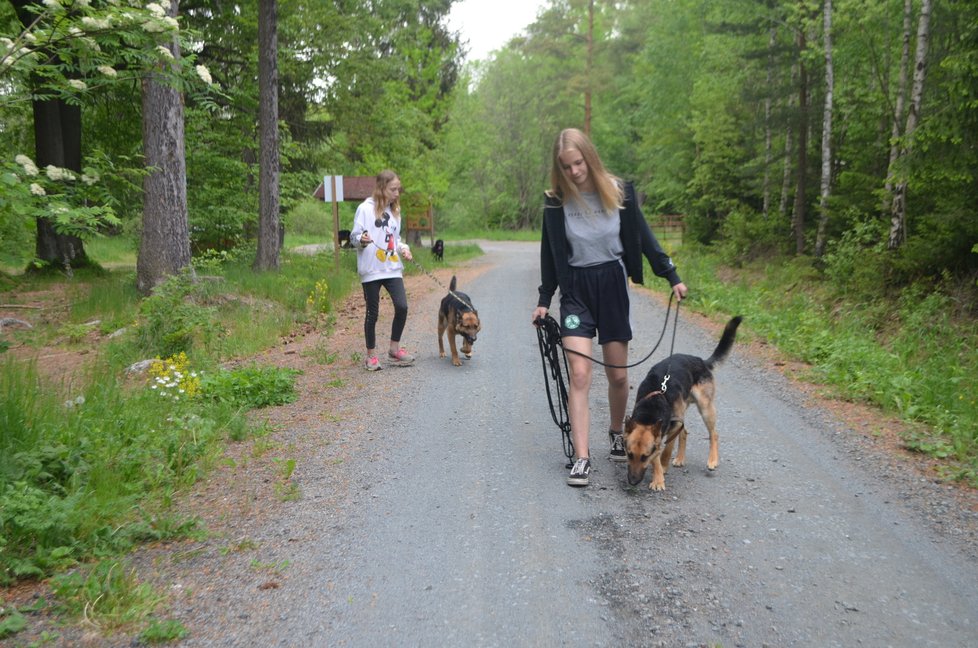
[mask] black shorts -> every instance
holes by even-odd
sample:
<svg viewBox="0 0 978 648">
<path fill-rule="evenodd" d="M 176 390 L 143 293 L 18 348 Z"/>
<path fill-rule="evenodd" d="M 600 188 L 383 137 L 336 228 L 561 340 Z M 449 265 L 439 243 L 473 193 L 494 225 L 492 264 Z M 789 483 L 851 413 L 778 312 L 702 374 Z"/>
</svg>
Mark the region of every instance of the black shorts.
<svg viewBox="0 0 978 648">
<path fill-rule="evenodd" d="M 571 287 L 567 294 L 561 294 L 560 307 L 561 337 L 571 336 L 593 338 L 597 331 L 599 344 L 618 341 L 627 342 L 633 338 L 629 320 L 630 306 L 626 274 L 622 263 L 616 260 L 595 266 L 583 267 L 571 267 Z"/>
</svg>

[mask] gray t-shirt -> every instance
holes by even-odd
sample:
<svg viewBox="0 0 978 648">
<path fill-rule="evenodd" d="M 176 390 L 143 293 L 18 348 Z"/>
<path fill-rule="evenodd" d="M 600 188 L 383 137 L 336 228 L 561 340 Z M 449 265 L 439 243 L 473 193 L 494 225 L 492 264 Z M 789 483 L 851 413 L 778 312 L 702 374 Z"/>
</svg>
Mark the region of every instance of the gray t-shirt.
<svg viewBox="0 0 978 648">
<path fill-rule="evenodd" d="M 596 265 L 619 259 L 623 256 L 624 251 L 620 236 L 620 220 L 618 209 L 614 208 L 607 210 L 603 207 L 598 194 L 581 192 L 583 203 L 569 197 L 565 200 L 564 207 L 566 235 L 571 250 L 569 265 L 576 267 L 584 267 Z"/>
</svg>

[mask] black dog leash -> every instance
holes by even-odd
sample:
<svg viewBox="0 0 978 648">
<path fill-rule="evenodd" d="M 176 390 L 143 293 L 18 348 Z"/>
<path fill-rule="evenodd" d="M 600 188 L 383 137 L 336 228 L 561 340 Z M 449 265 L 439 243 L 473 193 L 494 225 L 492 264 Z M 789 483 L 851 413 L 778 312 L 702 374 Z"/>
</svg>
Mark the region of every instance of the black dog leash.
<svg viewBox="0 0 978 648">
<path fill-rule="evenodd" d="M 608 364 L 582 353 L 567 349 L 563 346 L 559 323 L 549 314 L 536 320 L 537 337 L 543 366 L 545 383 L 551 415 L 554 422 L 561 430 L 564 453 L 568 460 L 573 460 L 574 452 L 567 403 L 568 398 L 566 385 L 569 380 L 567 357 L 568 352 L 577 354 L 605 367 L 620 368 L 630 368 L 646 362 L 657 349 L 663 338 L 667 327 L 674 294 L 671 293 L 662 331 L 658 340 L 652 350 L 641 360 L 633 364 L 622 366 Z M 676 331 L 678 324 L 679 307 L 677 303 L 673 330 L 672 345 L 674 349 Z M 669 378 L 667 374 L 659 393 L 664 393 Z M 554 402 L 554 392 L 556 393 L 557 403 Z M 560 362 L 563 355 L 563 368 Z"/>
<path fill-rule="evenodd" d="M 556 320 L 549 314 L 537 320 L 536 327 L 538 341 L 543 367 L 545 383 L 550 410 L 553 420 L 562 433 L 563 452 L 569 461 L 573 461 L 574 449 L 571 434 L 571 426 L 569 422 L 567 384 L 569 377 L 566 373 L 567 362 L 566 351 L 563 346 L 560 334 L 560 327 Z M 556 405 L 550 382 L 554 382 L 553 390 L 556 394 Z M 560 363 L 563 354 L 563 365 Z"/>
<path fill-rule="evenodd" d="M 631 364 L 623 365 L 617 365 L 606 363 L 587 354 L 569 349 L 565 349 L 565 353 L 572 353 L 585 358 L 596 364 L 609 368 L 618 368 L 627 369 L 635 367 L 644 363 L 655 353 L 661 343 L 668 326 L 669 317 L 674 297 L 674 293 L 670 293 L 670 298 L 668 303 L 662 331 L 660 333 L 660 337 L 647 355 L 641 359 Z M 674 351 L 676 332 L 678 327 L 679 305 L 677 301 L 673 325 L 673 330 L 670 351 L 670 356 Z M 553 318 L 548 314 L 546 317 L 552 320 Z M 558 326 L 558 340 L 559 338 L 559 324 Z M 537 323 L 542 322 L 538 318 Z"/>
</svg>

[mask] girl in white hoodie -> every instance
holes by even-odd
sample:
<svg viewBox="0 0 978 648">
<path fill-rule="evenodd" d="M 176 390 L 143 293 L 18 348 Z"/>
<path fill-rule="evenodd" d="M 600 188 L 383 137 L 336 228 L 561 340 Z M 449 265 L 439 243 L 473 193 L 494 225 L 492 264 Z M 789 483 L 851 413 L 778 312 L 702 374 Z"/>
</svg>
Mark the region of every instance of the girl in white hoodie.
<svg viewBox="0 0 978 648">
<path fill-rule="evenodd" d="M 369 372 L 382 369 L 376 350 L 375 328 L 378 317 L 381 287 L 386 288 L 394 307 L 388 358 L 389 363 L 401 366 L 412 364 L 414 359 L 399 343 L 406 322 L 408 307 L 403 280 L 403 265 L 401 257 L 411 261 L 412 257 L 409 245 L 400 242 L 401 216 L 399 197 L 402 190 L 400 179 L 393 171 L 385 170 L 377 175 L 373 195 L 358 206 L 350 236 L 351 243 L 357 250 L 358 258 L 357 263 L 366 305 L 364 330 L 367 352 L 364 366 Z"/>
</svg>

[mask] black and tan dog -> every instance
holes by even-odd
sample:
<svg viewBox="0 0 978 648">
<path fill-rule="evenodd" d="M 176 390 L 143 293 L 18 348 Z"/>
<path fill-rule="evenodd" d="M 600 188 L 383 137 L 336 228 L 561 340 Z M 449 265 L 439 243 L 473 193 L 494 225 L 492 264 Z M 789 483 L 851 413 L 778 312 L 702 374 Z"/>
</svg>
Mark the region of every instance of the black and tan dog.
<svg viewBox="0 0 978 648">
<path fill-rule="evenodd" d="M 718 435 L 716 428 L 715 382 L 712 370 L 727 357 L 732 348 L 742 316 L 737 316 L 729 321 L 713 354 L 706 359 L 684 354 L 674 354 L 653 366 L 638 388 L 634 410 L 625 423 L 624 438 L 628 464 L 627 478 L 629 484 L 634 486 L 640 484 L 650 463 L 653 471 L 649 489 L 661 491 L 665 489 L 665 474 L 668 469 L 676 438 L 680 439 L 677 454 L 671 465 L 680 466 L 685 464 L 687 431 L 684 422 L 687 406 L 695 402 L 709 433 L 709 450 L 707 469 L 714 470 L 719 464 Z"/>
<path fill-rule="evenodd" d="M 456 345 L 456 335 L 463 336 L 462 352 L 467 358 L 471 358 L 473 344 L 476 340 L 481 327 L 478 313 L 474 307 L 470 298 L 467 294 L 456 291 L 457 277 L 453 276 L 450 283 L 449 294 L 442 299 L 439 311 L 438 326 L 438 340 L 440 357 L 446 357 L 443 339 L 443 335 L 447 332 L 448 341 L 452 356 L 452 363 L 456 366 L 461 366 L 461 362 Z"/>
</svg>

